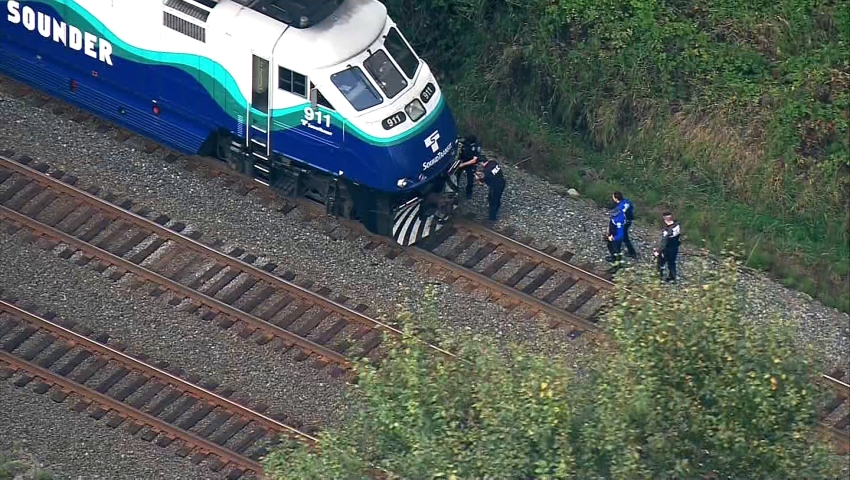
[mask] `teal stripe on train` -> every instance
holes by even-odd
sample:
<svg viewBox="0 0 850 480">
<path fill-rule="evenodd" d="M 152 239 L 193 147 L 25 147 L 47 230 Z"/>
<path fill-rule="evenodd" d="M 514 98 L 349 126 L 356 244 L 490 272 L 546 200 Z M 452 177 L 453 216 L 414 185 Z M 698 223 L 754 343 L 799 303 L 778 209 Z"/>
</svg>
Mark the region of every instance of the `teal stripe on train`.
<svg viewBox="0 0 850 480">
<path fill-rule="evenodd" d="M 64 21 L 81 29 L 97 34 L 112 44 L 114 56 L 127 60 L 150 65 L 167 65 L 181 69 L 196 78 L 210 95 L 228 115 L 235 119 L 247 109 L 248 101 L 242 94 L 233 76 L 220 64 L 214 60 L 203 56 L 192 54 L 163 52 L 144 49 L 128 44 L 108 28 L 103 23 L 74 0 L 27 0 L 26 4 L 44 4 L 64 15 Z M 367 143 L 378 146 L 392 146 L 403 142 L 431 125 L 445 107 L 442 96 L 436 106 L 428 113 L 428 117 L 406 132 L 389 138 L 376 137 L 365 132 L 353 125 L 336 112 L 330 112 L 333 124 Z M 273 122 L 279 122 L 284 125 L 299 125 L 304 109 L 309 103 L 281 109 L 273 110 L 272 115 Z M 286 126 L 274 130 L 286 130 Z M 258 112 L 254 112 L 259 116 L 265 116 Z"/>
</svg>

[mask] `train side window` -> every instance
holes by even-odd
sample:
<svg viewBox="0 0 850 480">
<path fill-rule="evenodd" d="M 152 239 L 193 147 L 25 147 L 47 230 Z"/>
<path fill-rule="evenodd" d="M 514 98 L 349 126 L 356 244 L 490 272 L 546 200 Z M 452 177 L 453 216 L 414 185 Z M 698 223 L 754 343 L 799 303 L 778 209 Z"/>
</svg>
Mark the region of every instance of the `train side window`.
<svg viewBox="0 0 850 480">
<path fill-rule="evenodd" d="M 306 76 L 294 71 L 287 69 L 283 67 L 279 67 L 279 72 L 278 83 L 279 89 L 290 92 L 305 98 L 308 98 L 307 81 Z"/>
<path fill-rule="evenodd" d="M 310 84 L 310 90 L 316 90 L 317 94 L 317 104 L 331 110 L 335 110 L 331 103 L 324 97 L 320 90 L 319 91 L 311 81 Z"/>
</svg>

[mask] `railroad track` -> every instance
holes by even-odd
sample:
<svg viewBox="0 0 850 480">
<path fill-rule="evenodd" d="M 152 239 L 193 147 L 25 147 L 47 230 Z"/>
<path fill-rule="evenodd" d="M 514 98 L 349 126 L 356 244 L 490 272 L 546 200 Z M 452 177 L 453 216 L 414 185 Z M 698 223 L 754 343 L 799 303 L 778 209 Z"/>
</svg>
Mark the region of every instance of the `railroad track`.
<svg viewBox="0 0 850 480">
<path fill-rule="evenodd" d="M 532 238 L 520 237 L 515 230 L 495 231 L 465 219 L 457 219 L 450 228 L 443 229 L 440 234 L 419 246 L 402 248 L 389 239 L 372 235 L 360 223 L 340 219 L 320 227 L 330 238 L 352 240 L 364 236 L 363 248 L 410 267 L 425 262 L 429 274 L 449 284 L 457 284 L 466 294 L 481 289 L 486 290 L 490 301 L 498 303 L 510 311 L 523 306 L 529 319 L 540 313 L 548 315 L 548 325 L 553 328 L 570 328 L 569 337 L 574 339 L 586 332 L 594 334 L 603 333 L 597 322 L 614 287 L 610 274 L 595 274 L 590 267 L 570 264 L 573 254 L 551 245 L 536 248 Z M 182 156 L 169 151 L 163 159 L 168 163 L 184 162 L 184 168 L 208 178 L 220 178 L 240 195 L 255 194 L 263 203 L 282 202 L 279 212 L 286 215 L 297 209 L 307 211 L 302 216 L 303 223 L 309 223 L 324 216 L 323 207 L 305 199 L 281 199 L 273 191 L 249 178 L 229 170 L 220 162 L 203 158 Z M 54 114 L 68 117 L 78 123 L 91 123 L 101 133 L 115 131 L 116 139 L 121 142 L 134 141 L 148 154 L 160 149 L 159 145 L 94 117 L 89 114 L 1 76 L 0 87 L 12 91 L 14 96 L 31 98 L 36 107 L 50 109 Z M 820 429 L 846 448 L 847 417 L 831 422 L 825 414 Z M 846 390 L 841 390 L 836 398 L 847 398 Z M 835 384 L 824 379 L 823 384 L 835 389 Z M 839 410 L 846 401 L 834 407 Z"/>
<path fill-rule="evenodd" d="M 569 263 L 574 254 L 551 245 L 536 248 L 534 239 L 510 229 L 500 232 L 461 218 L 421 245 L 410 247 L 401 247 L 388 238 L 372 235 L 359 222 L 338 218 L 336 222 L 315 226 L 334 239 L 352 241 L 362 238 L 363 249 L 411 268 L 418 264 L 424 264 L 429 275 L 447 284 L 456 285 L 467 294 L 479 289 L 486 291 L 489 300 L 511 311 L 521 307 L 525 310 L 525 318 L 530 319 L 541 313 L 547 316 L 549 328 L 570 328 L 568 338 L 576 338 L 585 332 L 596 334 L 603 333 L 597 322 L 615 286 L 609 273 L 594 273 L 591 266 Z M 281 201 L 272 190 L 228 169 L 221 162 L 197 157 L 184 157 L 187 169 L 209 178 L 222 178 L 243 195 L 253 193 L 269 205 L 274 200 Z M 310 200 L 285 198 L 278 211 L 286 216 L 296 210 L 302 210 L 301 222 L 308 224 L 324 217 L 324 207 Z"/>
<path fill-rule="evenodd" d="M 590 266 L 569 263 L 574 254 L 551 245 L 536 248 L 531 237 L 519 235 L 513 228 L 500 233 L 465 219 L 458 219 L 421 245 L 402 248 L 390 239 L 371 234 L 358 222 L 340 218 L 323 226 L 315 225 L 332 238 L 351 241 L 362 238 L 363 249 L 410 268 L 418 264 L 428 265 L 424 270 L 432 277 L 451 285 L 456 285 L 467 294 L 479 289 L 487 292 L 488 299 L 511 311 L 522 307 L 528 320 L 542 313 L 547 317 L 549 328 L 570 328 L 568 338 L 574 339 L 586 332 L 593 334 L 603 333 L 597 322 L 615 286 L 609 273 L 593 273 Z M 186 158 L 187 168 L 209 178 L 220 177 L 239 184 L 235 188 L 244 194 L 251 192 L 270 202 L 274 192 L 244 176 L 233 173 L 218 162 L 197 158 Z M 286 215 L 297 209 L 302 211 L 302 222 L 307 223 L 324 217 L 324 207 L 307 199 L 287 199 L 278 211 Z"/>
<path fill-rule="evenodd" d="M 461 218 L 421 245 L 402 248 L 390 239 L 373 235 L 357 222 L 341 218 L 320 228 L 332 238 L 352 241 L 363 237 L 362 248 L 409 267 L 425 263 L 427 274 L 445 283 L 458 286 L 467 294 L 479 289 L 487 291 L 489 300 L 509 310 L 524 308 L 526 320 L 542 313 L 547 316 L 549 328 L 570 328 L 567 338 L 576 338 L 585 332 L 602 334 L 598 321 L 615 286 L 609 273 L 594 273 L 591 266 L 569 263 L 574 254 L 552 245 L 537 248 L 533 239 L 510 229 L 500 232 Z M 218 162 L 197 158 L 186 158 L 187 168 L 209 178 L 224 177 L 238 185 L 236 189 L 244 194 L 251 192 L 267 200 L 275 194 L 267 188 L 228 170 Z M 309 223 L 324 216 L 323 206 L 309 200 L 287 198 L 278 211 L 286 215 L 298 208 L 307 212 L 302 215 L 302 222 Z"/>
<path fill-rule="evenodd" d="M 428 265 L 427 272 L 445 283 L 458 284 L 467 294 L 479 288 L 487 291 L 490 300 L 512 311 L 522 305 L 527 320 L 540 313 L 546 315 L 550 328 L 569 326 L 568 338 L 575 338 L 585 332 L 601 333 L 597 320 L 612 284 L 607 274 L 596 275 L 584 268 L 568 263 L 573 253 L 561 251 L 551 245 L 534 249 L 530 238 L 511 238 L 514 232 L 495 232 L 469 222 L 457 222 L 450 228 L 443 229 L 439 236 L 420 246 L 403 249 L 389 239 L 373 236 L 357 222 L 340 219 L 324 230 L 332 238 L 351 240 L 365 236 L 364 249 L 373 251 L 380 249 L 379 254 L 410 267 L 417 263 Z M 145 153 L 152 153 L 161 148 L 156 144 L 100 120 L 85 112 L 9 79 L 0 77 L 0 88 L 19 98 L 25 97 L 36 106 L 81 123 L 88 123 L 102 133 L 114 131 L 116 139 L 122 142 L 135 142 Z M 272 190 L 230 170 L 223 163 L 196 157 L 184 157 L 168 152 L 163 160 L 171 164 L 183 159 L 186 169 L 210 178 L 219 176 L 241 195 L 255 194 L 267 204 L 280 200 Z M 302 212 L 302 222 L 311 222 L 324 216 L 324 207 L 306 199 L 286 199 L 278 210 L 286 216 L 295 210 Z"/>
<path fill-rule="evenodd" d="M 255 264 L 257 257 L 237 247 L 223 252 L 216 249 L 222 242 L 201 243 L 201 232 L 181 233 L 187 226 L 161 215 L 148 219 L 149 211 L 141 207 L 134 212 L 130 200 L 104 199 L 75 186 L 76 178 L 58 170 L 46 173 L 50 168 L 23 156 L 15 161 L 0 155 L 0 218 L 16 228 L 27 228 L 44 249 L 59 249 L 60 256 L 73 259 L 79 265 L 96 262 L 95 269 L 116 280 L 132 273 L 131 285 L 139 287 L 149 282 L 154 285 L 152 296 L 168 295 L 170 304 L 188 311 L 198 311 L 205 320 L 214 321 L 222 328 L 238 328 L 242 337 L 263 344 L 276 340 L 281 349 L 299 348 L 298 360 L 314 359 L 319 367 L 332 363 L 331 375 L 339 375 L 351 366 L 351 360 L 364 357 L 375 359 L 380 356 L 383 334 L 400 335 L 400 330 L 364 315 L 365 305 L 347 306 L 347 297 L 329 298 L 330 290 L 325 287 L 311 290 L 312 282 L 293 283 L 293 272 L 274 273 L 278 267 L 275 263 Z M 451 354 L 431 346 L 444 355 Z"/>
<path fill-rule="evenodd" d="M 824 406 L 820 412 L 820 431 L 832 439 L 840 453 L 850 453 L 850 377 L 842 369 L 837 369 L 827 375 L 822 375 L 820 383 L 835 393 L 834 397 L 831 402 Z"/>
<path fill-rule="evenodd" d="M 367 238 L 362 248 L 409 267 L 420 263 L 426 265 L 427 274 L 445 283 L 457 286 L 467 294 L 480 289 L 487 292 L 488 300 L 501 305 L 509 311 L 523 307 L 526 320 L 543 313 L 547 318 L 549 328 L 570 328 L 567 338 L 574 339 L 586 332 L 596 335 L 603 333 L 598 321 L 615 287 L 610 274 L 595 274 L 587 267 L 568 263 L 574 253 L 560 250 L 551 244 L 537 249 L 531 237 L 514 238 L 518 233 L 512 229 L 500 233 L 465 219 L 458 219 L 421 245 L 410 247 L 400 247 L 389 239 L 372 235 L 357 223 L 340 218 L 339 222 L 347 232 L 341 235 L 350 240 L 362 236 Z M 319 207 L 308 200 L 289 200 L 313 211 L 314 217 L 320 215 Z"/>
<path fill-rule="evenodd" d="M 233 389 L 219 389 L 215 381 L 198 382 L 198 378 L 184 378 L 166 370 L 167 362 L 150 362 L 144 354 L 133 356 L 124 353 L 121 345 L 108 346 L 108 335 L 95 333 L 71 322 L 57 320 L 53 314 L 38 315 L 5 300 L 0 301 L 0 379 L 10 379 L 18 388 L 32 384 L 35 392 L 41 394 L 49 392 L 52 401 L 73 403 L 72 411 L 86 412 L 97 421 L 104 418 L 110 428 L 127 425 L 126 432 L 165 448 L 177 441 L 176 454 L 198 464 L 204 462 L 215 472 L 226 471 L 226 478 L 255 477 L 263 472 L 259 460 L 282 434 L 314 446 L 317 438 L 264 413 L 268 407 L 248 400 L 231 400 Z"/>
<path fill-rule="evenodd" d="M 420 256 L 493 291 L 518 299 L 528 307 L 528 317 L 541 312 L 549 315 L 549 326 L 553 328 L 568 325 L 571 329 L 569 336 L 574 339 L 584 331 L 599 333 L 598 317 L 615 286 L 609 274 L 599 275 L 569 262 L 573 256 L 572 252 L 559 250 L 556 246 L 548 245 L 539 249 L 532 246 L 534 242 L 531 237 L 513 238 L 517 233 L 512 228 L 502 233 L 464 219 L 458 219 L 453 225 L 442 230 L 439 235 L 419 247 Z"/>
</svg>

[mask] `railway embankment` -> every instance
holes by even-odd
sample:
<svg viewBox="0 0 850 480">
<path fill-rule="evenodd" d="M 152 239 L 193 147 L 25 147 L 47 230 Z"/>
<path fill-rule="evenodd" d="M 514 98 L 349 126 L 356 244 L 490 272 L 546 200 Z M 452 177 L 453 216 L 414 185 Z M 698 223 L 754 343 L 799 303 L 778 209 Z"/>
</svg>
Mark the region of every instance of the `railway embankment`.
<svg viewBox="0 0 850 480">
<path fill-rule="evenodd" d="M 145 153 L 143 145 L 115 140 L 115 132 L 91 120 L 81 123 L 0 91 L 0 103 L 7 128 L 0 132 L 0 145 L 30 156 L 162 212 L 187 223 L 187 232 L 195 229 L 211 233 L 284 265 L 353 299 L 368 299 L 371 307 L 390 316 L 402 306 L 415 304 L 433 278 L 425 267 L 387 259 L 383 251 L 366 249 L 367 239 L 348 241 L 333 226 L 334 220 L 318 218 L 305 222 L 300 211 L 286 214 L 258 196 L 240 194 L 221 179 L 210 179 L 164 160 L 164 152 Z M 64 307 L 69 317 L 90 317 L 148 350 L 162 350 L 163 357 L 196 358 L 190 368 L 219 370 L 257 369 L 254 378 L 232 378 L 247 393 L 278 399 L 284 409 L 292 401 L 294 414 L 299 414 L 295 390 L 268 393 L 266 383 L 293 389 L 307 383 L 326 384 L 305 394 L 304 404 L 317 423 L 333 422 L 333 415 L 324 416 L 314 413 L 333 410 L 342 393 L 332 379 L 316 381 L 312 370 L 299 377 L 297 364 L 258 353 L 258 347 L 245 348 L 243 340 L 214 326 L 205 325 L 163 303 L 123 289 L 105 276 L 42 251 L 24 239 L 4 234 L 4 287 L 61 312 Z M 506 193 L 504 219 L 497 227 L 511 226 L 573 253 L 571 261 L 601 268 L 604 246 L 599 238 L 607 217 L 591 200 L 564 198 L 552 184 L 512 167 L 509 172 L 512 188 Z M 848 315 L 818 304 L 808 296 L 787 289 L 754 271 L 742 277 L 740 288 L 754 322 L 765 322 L 776 312 L 795 323 L 801 342 L 815 344 L 830 364 L 847 364 Z M 556 345 L 571 352 L 576 362 L 581 360 L 585 334 L 571 341 L 568 328 L 550 330 L 545 321 L 525 319 L 522 309 L 509 311 L 495 304 L 478 290 L 465 294 L 463 284 L 452 286 L 437 280 L 440 319 L 451 328 L 471 330 L 507 340 L 523 341 L 544 349 Z M 639 224 L 635 229 L 639 247 L 646 253 L 656 233 Z M 463 208 L 478 213 L 484 208 L 485 189 L 478 189 L 474 199 Z M 223 352 L 219 350 L 228 337 L 232 337 L 234 351 Z M 683 260 L 683 282 L 694 281 L 687 275 L 687 254 Z M 175 334 L 155 334 L 155 325 Z M 249 367 L 226 364 L 245 361 Z M 21 281 L 35 273 L 36 281 Z"/>
<path fill-rule="evenodd" d="M 847 1 L 788 0 L 779 2 L 597 2 L 593 1 L 465 2 L 389 0 L 388 8 L 448 91 L 460 125 L 509 157 L 524 160 L 521 166 L 606 204 L 613 189 L 622 189 L 636 202 L 643 218 L 654 222 L 662 209 L 672 208 L 688 228 L 689 240 L 718 252 L 730 237 L 746 246 L 750 266 L 766 271 L 781 282 L 846 311 L 850 310 L 850 259 L 847 210 L 850 187 L 850 109 L 850 19 Z"/>
</svg>

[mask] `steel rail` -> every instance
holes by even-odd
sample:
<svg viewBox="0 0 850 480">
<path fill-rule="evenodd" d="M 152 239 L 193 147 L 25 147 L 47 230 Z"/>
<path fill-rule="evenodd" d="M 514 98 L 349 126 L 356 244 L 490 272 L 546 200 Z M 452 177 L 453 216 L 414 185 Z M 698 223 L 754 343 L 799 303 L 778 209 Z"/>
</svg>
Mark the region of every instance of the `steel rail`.
<svg viewBox="0 0 850 480">
<path fill-rule="evenodd" d="M 198 386 L 113 348 L 93 340 L 55 323 L 26 311 L 6 301 L 0 300 L 0 311 L 4 311 L 51 333 L 60 338 L 89 350 L 96 352 L 117 362 L 133 370 L 141 371 L 144 375 L 162 382 L 179 388 L 195 397 L 223 407 L 251 420 L 269 429 L 288 433 L 311 444 L 317 443 L 318 439 L 297 429 L 241 405 L 202 387 Z"/>
<path fill-rule="evenodd" d="M 545 260 L 548 264 L 562 268 L 566 264 L 570 270 L 587 281 L 602 286 L 603 282 L 607 284 L 606 287 L 610 288 L 615 287 L 615 284 L 603 278 L 572 265 L 567 264 L 559 259 L 531 247 L 518 242 L 497 232 L 490 230 L 485 227 L 473 224 L 457 219 L 455 221 L 458 225 L 471 229 L 477 229 L 481 231 L 486 231 L 488 235 L 510 244 L 511 247 L 524 252 L 528 255 L 536 257 Z M 546 311 L 554 315 L 564 316 L 569 313 L 562 310 L 557 310 L 551 313 L 544 303 L 538 306 L 537 302 L 528 302 L 528 300 L 538 300 L 533 297 L 528 298 L 524 298 L 514 291 L 507 292 L 501 285 L 497 283 L 493 286 L 493 281 L 482 275 L 470 275 L 470 273 L 474 274 L 477 272 L 471 272 L 463 271 L 458 273 L 465 277 L 470 278 L 497 290 L 504 295 L 510 297 L 517 297 L 521 300 L 532 304 L 533 308 Z M 404 249 L 409 253 L 432 263 L 442 266 L 450 271 L 457 271 L 457 269 L 451 265 L 446 265 L 446 261 L 433 253 L 414 247 L 415 251 L 412 249 Z M 842 440 L 846 441 L 846 433 L 824 425 L 820 425 L 819 427 L 830 431 L 833 435 L 838 434 Z M 309 202 L 298 199 L 292 199 L 299 204 L 308 206 L 315 211 L 319 210 L 316 206 Z M 230 175 L 235 175 L 241 178 L 250 180 L 250 178 L 244 175 L 218 168 L 216 168 L 217 171 L 224 172 Z M 832 378 L 827 375 L 822 376 L 847 388 L 848 384 Z M 344 224 L 348 226 L 352 226 L 351 222 L 344 219 L 338 219 Z M 601 331 L 601 329 L 595 325 L 591 324 L 593 331 Z M 284 280 L 275 277 L 277 282 L 284 283 L 289 283 Z M 168 235 L 180 235 L 175 232 L 168 230 Z M 356 228 L 362 232 L 371 235 L 362 228 Z M 100 198 L 92 197 L 98 202 L 103 202 Z M 260 188 L 253 182 L 250 184 L 255 188 Z M 387 325 L 389 331 L 396 330 L 392 327 Z M 454 357 L 452 354 L 444 351 L 444 354 Z M 270 189 L 260 189 L 269 192 L 274 192 Z M 9 161 L 3 157 L 0 156 L 0 160 Z M 231 257 L 225 257 L 228 261 L 232 260 Z M 382 243 L 388 244 L 381 237 Z M 297 289 L 302 287 L 293 284 Z M 19 164 L 11 164 L 18 168 Z M 266 271 L 260 271 L 262 276 Z M 87 192 L 80 192 L 87 196 Z M 354 224 L 355 228 L 361 225 Z M 110 204 L 107 203 L 110 207 L 115 208 Z M 247 267 L 256 268 L 250 265 Z M 194 240 L 186 238 L 192 242 Z M 577 320 L 583 320 L 578 317 Z"/>
<path fill-rule="evenodd" d="M 838 396 L 845 399 L 845 401 L 850 401 L 850 384 L 826 374 L 822 374 L 820 383 L 829 388 L 835 391 Z M 832 425 L 821 423 L 819 426 L 821 431 L 826 434 L 832 436 L 834 440 L 840 442 L 845 453 L 850 451 L 850 432 L 839 429 Z"/>
<path fill-rule="evenodd" d="M 401 331 L 375 320 L 339 303 L 311 291 L 301 286 L 269 273 L 243 261 L 220 252 L 184 235 L 169 229 L 151 220 L 128 210 L 123 209 L 85 191 L 67 184 L 8 158 L 0 156 L 0 167 L 8 169 L 32 179 L 43 185 L 61 192 L 80 198 L 89 204 L 119 217 L 160 236 L 173 241 L 197 253 L 212 257 L 217 261 L 228 266 L 261 278 L 267 282 L 280 284 L 289 292 L 313 303 L 321 303 L 336 313 L 365 325 L 380 328 L 400 335 Z"/>
<path fill-rule="evenodd" d="M 231 464 L 253 472 L 260 473 L 264 470 L 259 463 L 241 456 L 225 448 L 192 433 L 180 429 L 156 417 L 92 389 L 84 385 L 79 384 L 41 367 L 31 363 L 5 351 L 0 350 L 0 359 L 17 370 L 24 370 L 45 383 L 59 386 L 62 390 L 72 392 L 85 398 L 90 399 L 126 417 L 134 419 L 145 425 L 150 426 L 152 430 L 180 439 L 188 445 L 192 445 L 196 448 L 200 447 L 201 453 L 211 453 L 221 458 L 225 462 L 223 468 Z"/>
<path fill-rule="evenodd" d="M 601 335 L 605 335 L 604 331 L 597 325 L 575 314 L 559 308 L 518 290 L 500 283 L 473 270 L 457 264 L 417 245 L 402 247 L 393 243 L 386 237 L 376 236 L 367 230 L 362 224 L 343 218 L 336 219 L 348 228 L 362 235 L 367 236 L 384 245 L 401 250 L 411 257 L 438 266 L 481 285 L 493 291 L 499 292 L 502 296 L 516 299 L 524 303 L 534 310 L 544 312 L 552 316 L 566 321 L 579 328 Z M 297 198 L 292 201 L 298 205 L 317 213 L 321 212 L 320 206 L 310 200 Z"/>
<path fill-rule="evenodd" d="M 190 288 L 161 275 L 151 270 L 131 262 L 102 249 L 17 212 L 7 207 L 0 205 L 0 215 L 33 230 L 41 235 L 54 238 L 74 248 L 94 257 L 104 260 L 121 269 L 158 284 L 191 299 L 201 305 L 206 305 L 216 312 L 222 312 L 254 327 L 270 333 L 346 368 L 352 367 L 350 361 L 340 354 L 328 348 L 296 335 L 279 327 Z"/>
<path fill-rule="evenodd" d="M 631 289 L 617 284 L 610 280 L 606 279 L 586 270 L 557 258 L 486 227 L 463 219 L 460 219 L 454 222 L 461 227 L 477 233 L 484 236 L 490 236 L 514 249 L 539 260 L 553 268 L 569 271 L 587 282 L 606 290 L 612 290 L 619 289 L 649 300 L 645 295 L 635 292 Z M 654 303 L 660 305 L 659 301 Z"/>
<path fill-rule="evenodd" d="M 577 315 L 557 307 L 511 287 L 502 284 L 471 269 L 459 265 L 419 246 L 401 247 L 396 244 L 392 244 L 388 238 L 376 236 L 370 232 L 361 224 L 347 219 L 340 218 L 336 219 L 348 228 L 362 235 L 371 237 L 379 243 L 399 249 L 411 257 L 443 268 L 458 275 L 473 281 L 493 291 L 498 291 L 503 297 L 514 298 L 525 303 L 531 308 L 565 320 L 577 327 L 598 334 L 605 335 L 604 331 L 597 325 Z M 294 199 L 295 203 L 317 213 L 320 209 L 315 203 L 305 199 Z"/>
<path fill-rule="evenodd" d="M 343 317 L 366 326 L 379 329 L 398 337 L 402 336 L 402 331 L 365 315 L 342 304 L 245 262 L 222 253 L 180 233 L 176 232 L 131 211 L 123 209 L 85 191 L 62 182 L 32 168 L 0 155 L 0 166 L 32 179 L 48 188 L 82 199 L 88 204 L 126 220 L 163 238 L 171 240 L 180 245 L 197 253 L 211 257 L 222 264 L 260 278 L 268 283 L 281 285 L 284 290 L 309 303 L 317 303 Z M 426 345 L 448 357 L 455 357 L 453 353 L 431 344 Z"/>
<path fill-rule="evenodd" d="M 597 325 L 575 314 L 559 308 L 518 290 L 502 284 L 471 269 L 466 268 L 420 247 L 415 246 L 404 251 L 410 255 L 439 266 L 478 283 L 509 298 L 515 298 L 527 304 L 534 310 L 541 311 L 558 318 L 563 318 L 574 325 L 597 334 L 604 334 L 603 330 Z"/>
<path fill-rule="evenodd" d="M 826 374 L 823 374 L 821 377 L 829 386 L 837 391 L 837 392 L 842 393 L 845 398 L 850 398 L 850 384 L 847 383 Z"/>
<path fill-rule="evenodd" d="M 458 226 L 476 233 L 481 236 L 494 238 L 511 249 L 519 251 L 524 254 L 533 258 L 539 259 L 550 266 L 560 270 L 564 270 L 596 286 L 609 290 L 615 288 L 615 283 L 577 266 L 571 264 L 530 246 L 520 242 L 498 232 L 478 224 L 461 219 L 458 219 L 453 222 Z"/>
</svg>

